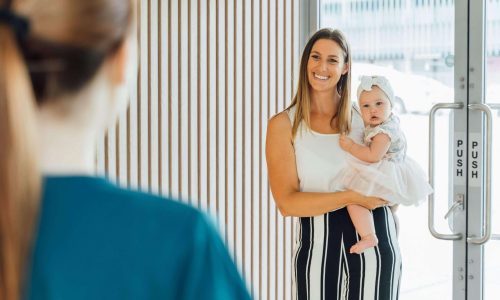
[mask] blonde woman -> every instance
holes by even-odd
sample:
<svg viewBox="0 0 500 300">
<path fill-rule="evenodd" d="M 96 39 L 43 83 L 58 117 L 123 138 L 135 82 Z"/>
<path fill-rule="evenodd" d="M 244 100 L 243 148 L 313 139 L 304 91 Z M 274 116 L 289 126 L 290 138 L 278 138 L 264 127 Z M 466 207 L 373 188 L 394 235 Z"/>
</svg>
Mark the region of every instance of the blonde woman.
<svg viewBox="0 0 500 300">
<path fill-rule="evenodd" d="M 339 144 L 339 136 L 344 133 L 360 144 L 363 134 L 363 122 L 358 112 L 352 109 L 350 98 L 350 79 L 351 53 L 345 37 L 339 30 L 323 29 L 315 33 L 306 45 L 301 58 L 298 89 L 290 107 L 273 117 L 268 124 L 266 151 L 269 177 L 272 191 L 276 204 L 283 215 L 298 217 L 298 222 L 294 253 L 294 299 L 306 300 L 327 299 L 378 299 L 391 300 L 398 299 L 401 265 L 401 261 L 393 216 L 385 201 L 377 198 L 365 197 L 355 192 L 331 190 L 332 181 L 347 162 L 347 153 L 342 150 Z M 350 253 L 349 248 L 358 241 L 359 237 L 349 217 L 346 205 L 357 204 L 372 210 L 376 232 L 379 237 L 379 244 L 359 255 Z"/>
</svg>

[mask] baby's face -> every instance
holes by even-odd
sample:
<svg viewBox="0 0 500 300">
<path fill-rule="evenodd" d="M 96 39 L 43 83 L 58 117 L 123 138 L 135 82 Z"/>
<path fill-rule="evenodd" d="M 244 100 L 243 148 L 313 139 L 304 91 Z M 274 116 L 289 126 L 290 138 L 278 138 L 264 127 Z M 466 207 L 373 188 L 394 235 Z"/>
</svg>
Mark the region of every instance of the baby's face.
<svg viewBox="0 0 500 300">
<path fill-rule="evenodd" d="M 389 100 L 385 94 L 381 89 L 376 86 L 373 86 L 371 91 L 364 91 L 360 94 L 359 103 L 361 113 L 365 126 L 369 125 L 373 127 L 379 125 L 388 119 L 391 113 L 391 104 Z"/>
</svg>

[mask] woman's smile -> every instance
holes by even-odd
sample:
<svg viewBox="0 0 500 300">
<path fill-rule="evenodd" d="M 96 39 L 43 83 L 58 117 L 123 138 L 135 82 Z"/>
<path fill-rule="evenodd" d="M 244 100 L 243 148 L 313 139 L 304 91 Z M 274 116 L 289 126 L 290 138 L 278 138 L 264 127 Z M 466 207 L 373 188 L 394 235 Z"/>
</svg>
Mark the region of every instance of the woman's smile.
<svg viewBox="0 0 500 300">
<path fill-rule="evenodd" d="M 317 73 L 313 72 L 313 74 L 314 78 L 320 80 L 325 81 L 329 79 L 331 77 L 329 76 L 323 76 Z"/>
</svg>

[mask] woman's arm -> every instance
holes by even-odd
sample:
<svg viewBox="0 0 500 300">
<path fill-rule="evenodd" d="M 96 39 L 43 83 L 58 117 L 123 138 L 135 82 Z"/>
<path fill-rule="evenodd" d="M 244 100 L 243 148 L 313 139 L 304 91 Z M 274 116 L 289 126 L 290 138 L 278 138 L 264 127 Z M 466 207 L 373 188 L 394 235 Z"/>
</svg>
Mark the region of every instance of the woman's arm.
<svg viewBox="0 0 500 300">
<path fill-rule="evenodd" d="M 387 152 L 390 146 L 391 141 L 388 135 L 383 133 L 379 133 L 373 137 L 372 142 L 370 146 L 366 146 L 358 144 L 348 137 L 344 135 L 340 136 L 339 142 L 342 149 L 357 158 L 363 161 L 370 163 L 374 163 L 380 161 Z"/>
<path fill-rule="evenodd" d="M 278 208 L 283 216 L 291 216 L 304 217 L 320 215 L 344 207 L 349 204 L 356 204 L 361 205 L 369 209 L 374 209 L 387 203 L 379 198 L 367 197 L 352 191 L 324 193 L 316 192 L 300 192 L 291 132 L 292 130 L 291 124 L 286 112 L 282 112 L 271 119 L 268 124 L 266 140 L 266 157 L 268 169 L 268 174 L 272 193 Z"/>
</svg>

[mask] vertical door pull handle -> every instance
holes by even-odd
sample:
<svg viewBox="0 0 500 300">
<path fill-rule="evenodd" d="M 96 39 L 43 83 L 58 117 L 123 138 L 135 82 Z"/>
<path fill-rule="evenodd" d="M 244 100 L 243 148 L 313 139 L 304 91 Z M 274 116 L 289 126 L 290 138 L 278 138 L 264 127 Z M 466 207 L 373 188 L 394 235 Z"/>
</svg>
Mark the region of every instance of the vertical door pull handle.
<svg viewBox="0 0 500 300">
<path fill-rule="evenodd" d="M 500 103 L 494 103 L 490 104 L 486 104 L 491 108 L 489 109 L 496 110 L 500 111 Z M 500 240 L 500 234 L 492 234 L 491 236 L 491 240 Z M 491 142 L 493 142 L 492 140 Z"/>
<path fill-rule="evenodd" d="M 486 170 L 485 187 L 485 197 L 483 198 L 484 222 L 484 232 L 482 236 L 478 237 L 467 237 L 467 242 L 473 244 L 480 245 L 486 243 L 491 237 L 491 174 L 492 152 L 491 154 L 492 146 L 492 115 L 491 110 L 489 106 L 484 104 L 469 104 L 468 107 L 471 110 L 482 111 L 486 116 L 486 159 L 484 165 Z"/>
<path fill-rule="evenodd" d="M 434 143 L 435 135 L 435 116 L 437 111 L 443 109 L 462 109 L 465 105 L 462 103 L 438 103 L 432 107 L 429 116 L 429 162 L 428 169 L 429 183 L 435 190 L 434 177 L 434 164 L 435 148 Z M 435 228 L 434 219 L 434 212 L 435 208 L 434 199 L 434 193 L 431 193 L 428 197 L 428 226 L 430 231 L 432 235 L 438 239 L 447 240 L 458 240 L 462 239 L 462 234 L 460 233 L 445 234 L 437 232 Z"/>
</svg>

